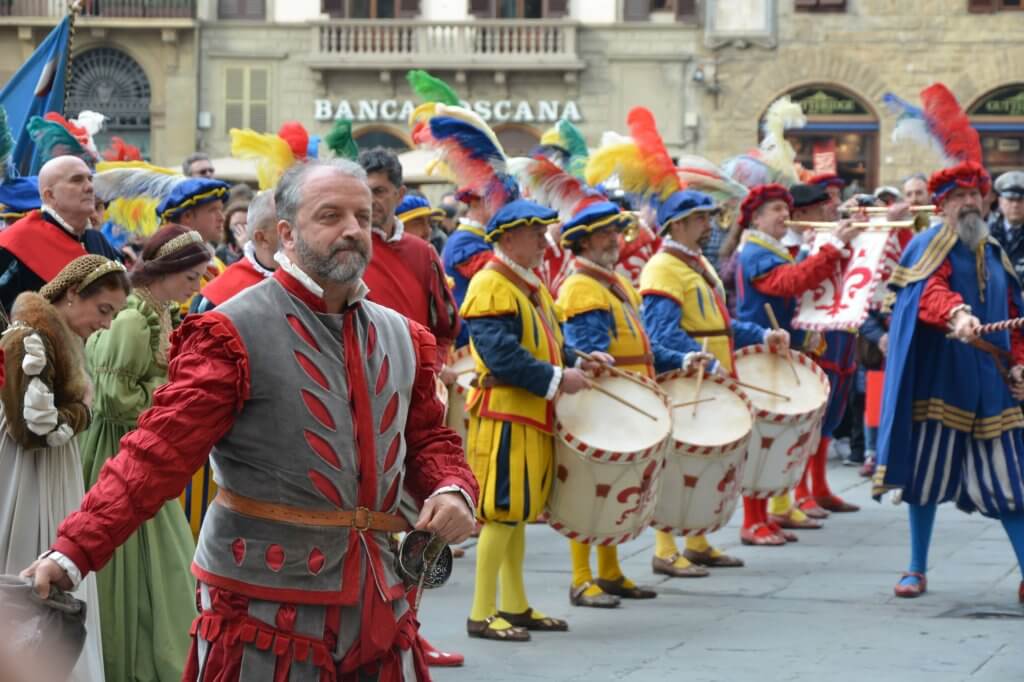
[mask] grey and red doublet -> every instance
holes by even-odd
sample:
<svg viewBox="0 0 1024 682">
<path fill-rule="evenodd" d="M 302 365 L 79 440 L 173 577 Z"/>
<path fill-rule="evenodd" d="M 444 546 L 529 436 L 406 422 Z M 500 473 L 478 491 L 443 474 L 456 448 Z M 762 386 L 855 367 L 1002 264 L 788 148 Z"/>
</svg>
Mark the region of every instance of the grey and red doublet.
<svg viewBox="0 0 1024 682">
<path fill-rule="evenodd" d="M 207 314 L 187 318 L 173 341 L 169 384 L 155 394 L 154 405 L 139 419 L 139 428 L 122 441 L 122 452 L 109 462 L 78 512 L 62 523 L 55 549 L 72 559 L 83 571 L 100 569 L 117 545 L 166 500 L 175 497 L 210 452 L 215 478 L 225 495 L 224 503 L 212 505 L 202 528 L 192 571 L 200 582 L 200 614 L 193 627 L 195 642 L 185 679 L 262 681 L 355 680 L 361 671 L 379 673 L 381 680 L 428 679 L 416 645 L 416 622 L 405 601 L 405 587 L 396 573 L 388 532 L 301 523 L 303 515 L 359 509 L 395 515 L 404 492 L 419 504 L 436 490 L 454 485 L 475 498 L 477 489 L 457 436 L 443 425 L 443 408 L 434 391 L 434 340 L 426 330 L 394 312 L 362 299 L 350 304 L 341 314 L 327 314 L 321 299 L 283 269 Z M 262 511 L 251 515 L 242 503 Z"/>
</svg>

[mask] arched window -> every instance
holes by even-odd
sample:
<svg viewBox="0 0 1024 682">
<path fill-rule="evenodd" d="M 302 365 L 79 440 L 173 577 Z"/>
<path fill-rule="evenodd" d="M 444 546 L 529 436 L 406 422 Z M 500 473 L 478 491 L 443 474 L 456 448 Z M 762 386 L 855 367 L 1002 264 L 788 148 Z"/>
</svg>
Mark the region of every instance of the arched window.
<svg viewBox="0 0 1024 682">
<path fill-rule="evenodd" d="M 73 118 L 85 109 L 104 114 L 107 118 L 103 131 L 97 135 L 95 141 L 97 148 L 101 150 L 108 145 L 111 137 L 116 136 L 139 148 L 147 159 L 150 143 L 150 84 L 144 71 L 134 59 L 120 50 L 108 47 L 92 48 L 73 57 L 71 75 L 67 88 L 67 116 Z"/>
<path fill-rule="evenodd" d="M 979 133 L 981 140 L 984 164 L 991 174 L 995 176 L 1007 171 L 1024 168 L 1024 83 L 1015 83 L 998 88 L 983 95 L 967 109 L 973 126 Z"/>
<path fill-rule="evenodd" d="M 787 93 L 793 101 L 800 104 L 809 122 L 804 128 L 788 131 L 786 136 L 797 152 L 797 162 L 813 173 L 835 172 L 847 182 L 846 194 L 873 190 L 878 184 L 878 138 L 879 124 L 877 115 L 864 99 L 840 86 L 832 84 L 811 84 L 792 89 Z"/>
<path fill-rule="evenodd" d="M 495 125 L 494 130 L 508 157 L 527 156 L 534 147 L 540 143 L 540 133 L 531 127 L 517 124 Z"/>
<path fill-rule="evenodd" d="M 381 126 L 371 125 L 369 126 L 362 126 L 353 131 L 353 137 L 360 149 L 367 149 L 379 146 L 394 150 L 397 154 L 412 149 L 411 141 L 403 131 L 389 126 Z"/>
</svg>

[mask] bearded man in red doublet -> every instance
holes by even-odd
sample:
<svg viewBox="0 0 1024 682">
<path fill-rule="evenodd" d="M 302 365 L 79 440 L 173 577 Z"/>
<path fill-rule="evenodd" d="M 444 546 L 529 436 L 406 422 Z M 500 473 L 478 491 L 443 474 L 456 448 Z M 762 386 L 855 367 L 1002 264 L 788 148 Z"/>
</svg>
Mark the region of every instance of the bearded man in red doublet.
<svg viewBox="0 0 1024 682">
<path fill-rule="evenodd" d="M 208 455 L 212 459 L 220 492 L 202 527 L 193 566 L 201 612 L 192 627 L 194 642 L 184 679 L 305 682 L 374 680 L 397 682 L 429 679 L 403 582 L 396 574 L 390 535 L 410 526 L 397 512 L 402 494 L 422 508 L 415 525 L 449 542 L 462 542 L 472 532 L 478 488 L 455 433 L 444 426 L 444 408 L 435 395 L 435 344 L 424 327 L 368 300 L 362 274 L 370 257 L 370 194 L 363 171 L 349 161 L 295 165 L 282 178 L 276 192 L 282 250 L 277 273 L 207 313 L 188 317 L 176 333 L 169 356 L 169 383 L 155 393 L 152 408 L 141 415 L 137 429 L 123 439 L 121 453 L 108 461 L 80 508 L 61 524 L 54 547 L 24 572 L 44 595 L 52 583 L 69 590 L 86 572 L 99 570 L 124 541 L 167 500 L 177 496 Z"/>
<path fill-rule="evenodd" d="M 395 209 L 405 193 L 401 165 L 395 153 L 383 148 L 374 148 L 360 153 L 359 162 L 366 172 L 373 197 L 372 222 L 373 256 L 364 278 L 369 290 L 370 300 L 392 309 L 425 326 L 434 334 L 437 342 L 437 369 L 444 365 L 448 352 L 458 333 L 459 323 L 456 304 L 447 283 L 440 259 L 428 242 L 405 234 L 402 224 L 395 216 Z"/>
</svg>

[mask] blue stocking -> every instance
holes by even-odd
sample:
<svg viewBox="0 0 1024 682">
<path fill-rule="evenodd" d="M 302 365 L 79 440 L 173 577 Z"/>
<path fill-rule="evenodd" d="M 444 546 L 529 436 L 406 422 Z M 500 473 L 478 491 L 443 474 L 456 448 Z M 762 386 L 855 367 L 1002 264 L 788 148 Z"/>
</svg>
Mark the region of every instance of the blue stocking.
<svg viewBox="0 0 1024 682">
<path fill-rule="evenodd" d="M 1024 575 L 1024 513 L 1019 513 L 1007 516 L 1004 516 L 1001 521 L 1008 536 L 1017 558 L 1019 567 Z"/>
<path fill-rule="evenodd" d="M 910 520 L 911 542 L 911 562 L 907 572 L 925 574 L 927 570 L 928 558 L 928 552 L 937 508 L 937 504 L 923 505 L 908 504 Z M 920 582 L 918 578 L 911 576 L 905 576 L 899 583 L 905 585 L 916 584 Z"/>
</svg>

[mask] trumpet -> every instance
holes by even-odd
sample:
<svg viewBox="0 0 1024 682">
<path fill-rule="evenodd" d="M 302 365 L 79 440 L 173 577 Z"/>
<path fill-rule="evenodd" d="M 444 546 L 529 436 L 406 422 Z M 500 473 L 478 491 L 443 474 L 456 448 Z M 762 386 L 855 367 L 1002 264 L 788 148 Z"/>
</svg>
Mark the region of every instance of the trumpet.
<svg viewBox="0 0 1024 682">
<path fill-rule="evenodd" d="M 637 239 L 640 234 L 640 229 L 641 229 L 639 217 L 635 212 L 629 211 L 623 211 L 623 215 L 627 217 L 628 222 L 623 231 L 623 238 L 626 243 L 631 243 Z"/>
<path fill-rule="evenodd" d="M 906 220 L 902 221 L 885 221 L 853 222 L 852 226 L 859 229 L 866 230 L 883 230 L 912 228 L 915 224 L 915 220 Z M 808 221 L 800 221 L 788 220 L 784 223 L 789 227 L 795 227 L 810 228 L 819 231 L 831 231 L 838 228 L 840 222 Z"/>
<path fill-rule="evenodd" d="M 928 213 L 932 214 L 936 213 L 937 209 L 936 205 L 918 205 L 908 207 L 908 210 L 912 213 Z M 882 206 L 876 207 L 866 207 L 862 210 L 869 214 L 886 214 L 890 209 L 890 207 Z"/>
</svg>

